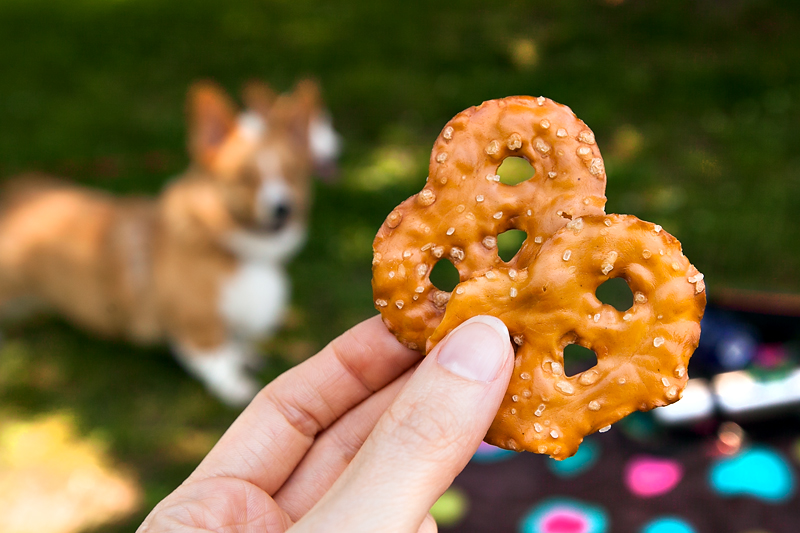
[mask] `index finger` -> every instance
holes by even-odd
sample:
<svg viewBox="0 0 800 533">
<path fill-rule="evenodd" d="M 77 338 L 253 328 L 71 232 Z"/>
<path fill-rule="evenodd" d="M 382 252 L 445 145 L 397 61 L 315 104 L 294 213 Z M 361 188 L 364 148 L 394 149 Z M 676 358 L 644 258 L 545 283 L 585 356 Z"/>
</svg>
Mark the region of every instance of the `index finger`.
<svg viewBox="0 0 800 533">
<path fill-rule="evenodd" d="M 315 356 L 283 374 L 262 390 L 226 432 L 189 479 L 196 480 L 211 477 L 235 477 L 255 484 L 271 495 L 280 488 L 314 442 L 315 436 L 356 405 L 395 379 L 421 358 L 420 354 L 401 345 L 376 316 L 357 325 L 334 340 Z"/>
</svg>

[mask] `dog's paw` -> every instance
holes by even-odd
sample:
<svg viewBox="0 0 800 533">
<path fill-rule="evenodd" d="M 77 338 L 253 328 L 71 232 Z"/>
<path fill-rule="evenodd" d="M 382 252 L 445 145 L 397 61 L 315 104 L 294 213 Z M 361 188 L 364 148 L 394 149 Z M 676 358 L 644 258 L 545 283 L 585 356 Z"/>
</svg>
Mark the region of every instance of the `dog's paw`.
<svg viewBox="0 0 800 533">
<path fill-rule="evenodd" d="M 231 379 L 219 380 L 212 382 L 207 382 L 206 384 L 210 392 L 230 407 L 242 407 L 246 405 L 254 398 L 261 388 L 260 384 L 255 379 L 243 373 Z"/>
<path fill-rule="evenodd" d="M 226 404 L 232 407 L 240 407 L 250 402 L 261 388 L 260 383 L 247 372 L 248 363 L 255 358 L 254 352 L 239 344 L 227 343 L 217 348 L 208 350 L 199 350 L 178 345 L 175 350 L 176 356 L 186 369 L 203 383 L 209 391 Z"/>
</svg>

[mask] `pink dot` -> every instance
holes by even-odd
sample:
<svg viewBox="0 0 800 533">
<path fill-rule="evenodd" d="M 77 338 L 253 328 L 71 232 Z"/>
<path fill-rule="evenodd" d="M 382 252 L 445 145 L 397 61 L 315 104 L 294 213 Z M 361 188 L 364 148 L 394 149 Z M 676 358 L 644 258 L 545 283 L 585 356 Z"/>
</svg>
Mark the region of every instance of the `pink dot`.
<svg viewBox="0 0 800 533">
<path fill-rule="evenodd" d="M 678 462 L 671 460 L 645 456 L 641 456 L 631 460 L 625 467 L 625 482 L 631 492 L 640 497 L 651 497 L 665 494 L 674 488 L 681 480 L 683 473 L 682 467 Z"/>
<path fill-rule="evenodd" d="M 788 354 L 786 348 L 780 344 L 765 344 L 758 347 L 755 358 L 755 362 L 761 366 L 767 368 L 772 368 L 782 365 L 788 358 Z"/>
<path fill-rule="evenodd" d="M 541 524 L 542 533 L 588 533 L 589 529 L 589 523 L 586 517 L 578 511 L 566 509 L 556 509 L 548 516 L 544 518 Z"/>
<path fill-rule="evenodd" d="M 478 450 L 480 452 L 492 452 L 497 450 L 498 448 L 494 446 L 482 441 L 479 445 Z"/>
</svg>

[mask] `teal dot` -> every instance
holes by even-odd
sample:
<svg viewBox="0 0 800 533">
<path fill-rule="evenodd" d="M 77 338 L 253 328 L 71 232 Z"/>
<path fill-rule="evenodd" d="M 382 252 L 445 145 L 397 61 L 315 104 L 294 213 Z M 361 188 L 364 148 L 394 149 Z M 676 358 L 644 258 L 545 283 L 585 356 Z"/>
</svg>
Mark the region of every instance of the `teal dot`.
<svg viewBox="0 0 800 533">
<path fill-rule="evenodd" d="M 695 533 L 695 529 L 691 527 L 688 523 L 678 518 L 670 517 L 656 519 L 646 525 L 642 532 L 643 533 Z"/>
<path fill-rule="evenodd" d="M 712 467 L 709 478 L 710 484 L 719 494 L 724 496 L 747 495 L 764 500 L 774 502 L 784 501 L 790 497 L 794 491 L 794 475 L 788 461 L 779 454 L 765 447 L 754 447 L 735 456 L 717 461 Z"/>
<path fill-rule="evenodd" d="M 644 441 L 657 435 L 659 428 L 650 413 L 634 412 L 619 422 L 619 426 L 625 434 L 627 436 L 634 440 L 640 441 Z"/>
<path fill-rule="evenodd" d="M 575 454 L 572 457 L 559 461 L 550 458 L 547 462 L 548 467 L 555 475 L 566 478 L 574 477 L 590 469 L 596 462 L 600 454 L 599 445 L 592 441 L 587 440 L 582 443 Z"/>
</svg>

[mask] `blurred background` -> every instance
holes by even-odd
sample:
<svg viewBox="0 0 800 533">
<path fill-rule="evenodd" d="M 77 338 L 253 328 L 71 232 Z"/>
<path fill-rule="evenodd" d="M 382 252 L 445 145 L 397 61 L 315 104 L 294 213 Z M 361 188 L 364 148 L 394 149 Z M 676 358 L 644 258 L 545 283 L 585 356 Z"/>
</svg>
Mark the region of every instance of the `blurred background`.
<svg viewBox="0 0 800 533">
<path fill-rule="evenodd" d="M 119 194 L 153 195 L 188 165 L 184 111 L 186 88 L 198 78 L 213 78 L 235 95 L 248 79 L 261 78 L 286 91 L 302 76 L 315 76 L 345 144 L 337 183 L 317 183 L 310 240 L 290 269 L 294 285 L 292 309 L 286 328 L 263 348 L 270 356 L 261 376 L 265 381 L 314 353 L 346 328 L 373 314 L 370 281 L 371 240 L 384 218 L 399 201 L 419 191 L 425 179 L 431 145 L 447 119 L 484 100 L 516 94 L 543 95 L 567 105 L 594 130 L 608 170 L 607 212 L 630 213 L 659 224 L 682 241 L 685 253 L 706 276 L 709 298 L 744 289 L 792 295 L 800 292 L 800 4 L 792 0 L 581 0 L 492 2 L 272 0 L 3 0 L 0 4 L 0 177 L 38 169 Z M 129 531 L 188 474 L 236 416 L 184 372 L 163 348 L 146 349 L 94 338 L 56 318 L 46 317 L 4 327 L 0 356 L 0 517 L 2 531 Z M 440 509 L 442 530 L 491 531 L 490 509 L 482 509 L 478 482 L 450 493 Z M 794 495 L 758 506 L 738 530 L 686 519 L 698 531 L 756 531 L 761 516 L 779 516 L 768 531 L 784 531 L 800 519 Z M 707 458 L 705 439 L 719 439 L 717 425 L 688 438 L 698 449 L 676 446 L 660 452 Z M 608 503 L 612 531 L 641 531 L 649 517 L 621 515 Z M 800 451 L 791 436 L 781 432 L 777 446 L 793 480 Z M 535 505 L 534 488 L 518 487 L 512 495 L 530 494 L 508 511 L 510 523 L 517 523 Z M 484 487 L 499 487 L 515 470 L 553 476 L 542 457 L 531 457 L 531 470 L 514 466 Z M 595 533 L 606 529 L 544 529 L 533 517 L 519 528 L 547 533 Z M 657 533 L 692 531 L 679 524 L 655 525 Z M 796 339 L 796 322 L 788 321 L 782 343 Z M 592 477 L 581 484 L 602 492 L 601 477 Z M 471 480 L 487 468 L 483 462 L 464 473 Z M 669 504 L 658 505 L 659 514 L 675 514 Z M 611 450 L 621 436 L 602 441 Z"/>
</svg>

